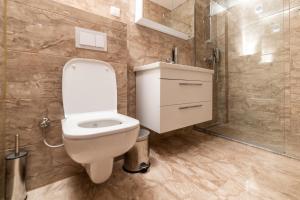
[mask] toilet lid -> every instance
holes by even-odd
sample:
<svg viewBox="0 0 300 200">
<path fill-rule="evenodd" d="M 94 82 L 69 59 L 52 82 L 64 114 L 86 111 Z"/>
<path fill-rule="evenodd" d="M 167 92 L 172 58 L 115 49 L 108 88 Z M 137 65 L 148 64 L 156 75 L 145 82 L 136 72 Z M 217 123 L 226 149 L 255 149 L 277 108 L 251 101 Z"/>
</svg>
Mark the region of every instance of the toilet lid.
<svg viewBox="0 0 300 200">
<path fill-rule="evenodd" d="M 111 65 L 105 62 L 96 60 L 76 58 L 72 59 L 66 63 L 63 70 L 62 85 L 63 106 L 64 108 L 65 117 L 72 114 L 86 113 L 88 112 L 111 111 L 117 111 L 117 90 L 116 79 L 114 70 Z"/>
</svg>

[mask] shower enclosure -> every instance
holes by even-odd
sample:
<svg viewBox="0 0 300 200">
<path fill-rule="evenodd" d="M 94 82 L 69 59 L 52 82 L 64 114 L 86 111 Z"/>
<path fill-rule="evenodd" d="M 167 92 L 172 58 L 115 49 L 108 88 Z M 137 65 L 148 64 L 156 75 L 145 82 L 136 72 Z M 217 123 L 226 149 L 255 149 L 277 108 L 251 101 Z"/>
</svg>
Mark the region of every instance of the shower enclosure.
<svg viewBox="0 0 300 200">
<path fill-rule="evenodd" d="M 300 0 L 221 0 L 207 1 L 205 6 L 202 0 L 197 0 L 195 5 L 196 21 L 195 45 L 196 49 L 196 65 L 209 67 L 215 69 L 214 104 L 214 119 L 211 123 L 199 126 L 212 133 L 267 149 L 278 153 L 300 158 L 300 48 Z M 220 63 L 211 66 L 206 60 L 210 57 L 212 48 L 218 48 L 221 53 Z M 201 32 L 201 27 L 209 27 Z M 207 51 L 202 52 L 203 46 Z"/>
</svg>

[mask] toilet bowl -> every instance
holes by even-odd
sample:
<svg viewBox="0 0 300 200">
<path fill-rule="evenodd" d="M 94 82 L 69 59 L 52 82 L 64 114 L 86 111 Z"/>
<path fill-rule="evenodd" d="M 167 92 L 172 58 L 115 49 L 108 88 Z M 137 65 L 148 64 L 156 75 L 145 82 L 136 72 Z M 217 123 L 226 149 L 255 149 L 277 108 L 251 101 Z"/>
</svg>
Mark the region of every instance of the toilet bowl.
<svg viewBox="0 0 300 200">
<path fill-rule="evenodd" d="M 63 139 L 66 151 L 71 158 L 76 162 L 82 164 L 85 168 L 89 176 L 94 183 L 101 183 L 107 180 L 110 176 L 112 172 L 114 158 L 125 153 L 135 144 L 139 130 L 139 121 L 130 117 L 117 113 L 117 89 L 115 73 L 112 67 L 107 63 L 101 61 L 88 59 L 81 59 L 77 58 L 71 60 L 64 65 L 62 87 L 64 113 L 65 117 L 62 121 Z"/>
</svg>

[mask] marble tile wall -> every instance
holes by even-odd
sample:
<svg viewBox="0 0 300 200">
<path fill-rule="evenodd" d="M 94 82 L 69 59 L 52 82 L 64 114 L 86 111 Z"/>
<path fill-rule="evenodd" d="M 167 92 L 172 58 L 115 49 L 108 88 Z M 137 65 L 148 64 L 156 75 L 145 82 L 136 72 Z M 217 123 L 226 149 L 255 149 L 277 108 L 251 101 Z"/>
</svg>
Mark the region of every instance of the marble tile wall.
<svg viewBox="0 0 300 200">
<path fill-rule="evenodd" d="M 223 126 L 216 127 L 214 130 L 227 136 L 264 147 L 272 150 L 299 158 L 299 146 L 300 142 L 299 137 L 299 90 L 298 82 L 299 32 L 299 9 L 295 8 L 300 5 L 299 1 L 291 0 L 284 1 L 280 0 L 270 2 L 266 0 L 255 0 L 234 5 L 226 11 L 215 16 L 217 26 L 212 28 L 216 34 L 216 39 L 217 45 L 221 50 L 223 56 L 229 60 L 227 66 L 222 58 L 219 70 L 219 78 L 217 92 L 218 103 L 217 101 L 218 122 L 226 123 L 226 115 L 228 115 L 228 123 Z M 258 5 L 263 5 L 263 12 L 259 15 L 255 10 Z M 226 25 L 228 28 L 228 32 L 224 34 Z M 228 18 L 228 23 L 224 21 L 226 15 Z M 220 5 L 226 6 L 225 2 Z"/>
<path fill-rule="evenodd" d="M 187 0 L 183 3 L 177 7 L 172 10 L 170 10 L 153 2 L 149 0 L 144 0 L 144 17 L 151 20 L 167 26 L 179 31 L 183 32 L 187 34 L 192 38 L 194 37 L 194 8 L 195 0 Z"/>
<path fill-rule="evenodd" d="M 5 167 L 4 152 L 4 120 L 5 116 L 3 107 L 4 101 L 5 71 L 5 53 L 6 55 L 5 48 L 5 42 L 4 44 L 5 39 L 4 37 L 5 27 L 6 5 L 4 1 L 0 1 L 0 12 L 1 10 L 0 19 L 0 139 L 0 190 L 0 200 L 4 199 L 4 178 L 5 170 L 4 165 Z"/>
<path fill-rule="evenodd" d="M 52 126 L 48 134 L 50 143 L 61 142 L 60 120 L 63 116 L 61 97 L 61 72 L 63 64 L 72 57 L 82 57 L 100 59 L 111 63 L 117 72 L 119 97 L 118 108 L 121 113 L 135 117 L 135 76 L 132 67 L 170 58 L 170 51 L 173 46 L 179 47 L 179 63 L 211 68 L 203 59 L 211 55 L 211 48 L 218 46 L 223 54 L 228 50 L 229 66 L 226 72 L 226 57 L 222 55 L 219 71 L 219 82 L 217 90 L 221 95 L 214 107 L 217 118 L 226 121 L 226 106 L 229 102 L 230 120 L 240 127 L 258 126 L 261 131 L 247 129 L 241 130 L 252 134 L 250 139 L 261 144 L 270 141 L 266 146 L 281 151 L 283 144 L 287 154 L 300 157 L 300 128 L 298 124 L 300 107 L 299 99 L 299 62 L 299 37 L 299 11 L 296 9 L 287 14 L 278 15 L 269 21 L 260 22 L 254 15 L 246 15 L 234 6 L 228 14 L 228 33 L 226 33 L 224 13 L 212 18 L 212 28 L 216 29 L 211 42 L 207 42 L 207 32 L 203 31 L 207 26 L 203 21 L 209 1 L 196 0 L 196 21 L 195 40 L 184 41 L 150 29 L 134 24 L 134 16 L 135 0 L 116 0 L 112 1 L 94 0 L 49 0 L 8 0 L 8 24 L 7 37 L 8 59 L 5 76 L 3 72 L 3 54 L 0 54 L 0 81 L 1 85 L 0 96 L 0 108 L 7 112 L 6 117 L 0 116 L 0 122 L 5 120 L 5 133 L 1 131 L 5 140 L 0 140 L 0 154 L 13 147 L 13 135 L 19 133 L 21 137 L 21 144 L 30 151 L 27 182 L 29 190 L 81 172 L 82 168 L 70 160 L 63 149 L 48 149 L 42 144 L 41 131 L 37 126 L 39 119 L 46 114 L 53 120 Z M 74 48 L 74 26 L 76 26 L 107 32 L 109 36 L 109 48 L 108 53 L 104 53 Z M 262 51 L 258 51 L 252 55 L 241 58 L 240 53 L 244 51 L 239 45 L 243 40 L 240 36 L 244 33 L 263 33 L 257 37 L 265 39 L 259 42 L 259 47 L 263 47 L 274 54 L 274 63 L 260 63 Z M 273 4 L 266 4 L 269 15 L 274 10 L 290 7 L 278 0 Z M 121 8 L 121 18 L 116 18 L 109 15 L 109 8 L 112 4 Z M 273 34 L 268 31 L 273 24 L 278 24 L 284 32 Z M 231 80 L 229 83 L 230 101 L 226 103 L 226 83 Z M 292 8 L 300 4 L 300 0 L 290 0 L 289 4 Z M 3 93 L 3 82 L 7 80 L 7 92 Z M 2 11 L 4 0 L 0 0 L 0 7 Z M 269 101 L 258 101 L 262 97 Z M 226 34 L 231 35 L 226 42 Z M 291 59 L 286 55 L 291 51 Z M 3 44 L 0 40 L 2 53 Z M 245 28 L 244 23 L 250 24 Z M 286 139 L 282 138 L 284 132 Z M 255 79 L 250 78 L 255 75 Z M 1 145 L 1 141 L 6 143 Z M 258 49 L 256 45 L 254 50 Z M 259 76 L 264 74 L 268 76 Z"/>
<path fill-rule="evenodd" d="M 195 66 L 211 69 L 213 69 L 213 65 L 204 60 L 211 58 L 213 48 L 217 46 L 217 40 L 215 40 L 216 36 L 214 34 L 217 32 L 213 30 L 217 27 L 216 24 L 217 20 L 214 18 L 209 19 L 210 11 L 210 0 L 195 0 L 195 58 Z M 219 110 L 222 111 L 225 109 L 219 109 L 218 106 L 219 99 L 217 93 L 219 84 L 216 83 L 220 81 L 215 79 L 214 87 L 213 107 L 213 120 L 211 121 L 200 124 L 199 127 L 205 127 L 218 121 L 218 114 Z M 224 55 L 220 58 L 224 59 Z M 224 86 L 221 83 L 220 86 Z"/>
<path fill-rule="evenodd" d="M 171 10 L 168 9 L 158 4 L 153 2 L 150 0 L 143 0 L 144 17 L 153 21 L 157 22 L 161 24 L 164 24 L 164 20 L 165 16 L 171 13 Z"/>
<path fill-rule="evenodd" d="M 133 67 L 161 60 L 165 60 L 171 56 L 171 50 L 173 46 L 177 46 L 179 49 L 179 63 L 183 64 L 194 65 L 194 40 L 192 39 L 187 41 L 175 38 L 171 36 L 134 24 L 135 0 L 115 0 L 111 1 L 97 0 L 55 0 L 63 5 L 67 5 L 102 16 L 127 23 L 127 42 L 128 56 L 127 60 L 128 68 L 128 115 L 135 117 L 135 76 L 133 71 Z M 111 16 L 108 11 L 111 5 L 121 8 L 121 18 L 116 18 Z M 156 13 L 156 17 L 160 16 L 158 10 Z"/>
<path fill-rule="evenodd" d="M 210 0 L 201 1 L 203 0 L 196 0 L 195 3 L 195 56 L 195 62 L 196 66 L 208 68 L 212 68 L 212 66 L 210 66 L 203 60 L 211 55 L 211 51 L 210 51 L 213 45 L 212 43 L 206 42 L 211 38 L 207 37 L 207 32 L 204 27 L 206 27 L 208 22 L 207 20 L 206 22 L 207 16 L 206 10 L 209 5 Z"/>
<path fill-rule="evenodd" d="M 290 54 L 291 58 L 289 78 L 289 93 L 290 97 L 289 101 L 290 105 L 289 109 L 290 119 L 288 125 L 287 123 L 288 128 L 286 132 L 286 150 L 287 154 L 291 155 L 296 156 L 300 159 L 300 128 L 299 124 L 300 118 L 300 62 L 300 22 L 299 24 L 300 18 L 300 9 L 299 11 L 300 1 L 298 0 L 290 0 L 290 7 L 291 7 L 289 15 L 290 19 L 289 23 L 290 27 L 289 31 L 290 35 Z"/>
<path fill-rule="evenodd" d="M 42 144 L 42 132 L 37 125 L 42 116 L 48 116 L 52 121 L 52 127 L 47 131 L 48 141 L 53 144 L 61 142 L 61 128 L 60 121 L 63 117 L 61 90 L 62 67 L 70 58 L 79 57 L 97 59 L 109 62 L 115 69 L 117 74 L 118 96 L 118 109 L 120 113 L 127 114 L 127 27 L 125 23 L 119 22 L 51 1 L 44 0 L 40 1 L 32 0 L 25 1 L 17 0 L 9 0 L 7 10 L 7 38 L 8 60 L 6 68 L 6 78 L 7 82 L 5 104 L 6 115 L 5 120 L 5 149 L 12 149 L 14 142 L 14 135 L 19 132 L 21 140 L 21 145 L 29 151 L 26 182 L 29 190 L 81 172 L 82 168 L 68 157 L 64 148 L 51 149 Z M 81 49 L 76 49 L 74 45 L 74 30 L 75 26 L 106 32 L 108 36 L 108 52 L 100 52 Z"/>
<path fill-rule="evenodd" d="M 128 112 L 130 116 L 135 116 L 135 76 L 133 71 L 133 67 L 142 65 L 147 64 L 161 60 L 165 61 L 165 60 L 171 56 L 171 50 L 174 46 L 178 47 L 179 51 L 179 63 L 189 65 L 194 65 L 194 39 L 186 40 L 179 39 L 138 25 L 134 24 L 134 18 L 135 0 L 130 0 L 129 2 L 129 10 L 130 16 L 127 23 L 128 29 L 127 28 L 128 33 L 127 46 L 129 54 L 128 59 L 128 85 L 129 83 L 128 100 L 129 103 L 128 108 Z"/>
<path fill-rule="evenodd" d="M 165 23 L 166 25 L 182 32 L 187 33 L 192 39 L 194 36 L 194 16 L 195 0 L 187 0 L 182 4 L 180 5 L 172 11 L 173 12 L 167 14 L 165 18 Z"/>
<path fill-rule="evenodd" d="M 218 91 L 219 103 L 219 122 L 229 122 L 226 126 L 218 130 L 227 136 L 242 140 L 247 142 L 256 144 L 280 152 L 284 152 L 284 127 L 285 120 L 284 116 L 285 94 L 285 63 L 289 63 L 288 52 L 285 48 L 285 43 L 284 18 L 283 14 L 272 16 L 273 13 L 283 9 L 283 2 L 279 0 L 275 2 L 271 5 L 264 1 L 260 1 L 241 3 L 230 8 L 225 14 L 228 18 L 227 24 L 222 21 L 217 26 L 219 27 L 228 26 L 228 31 L 225 35 L 225 44 L 221 42 L 224 38 L 222 34 L 217 37 L 219 48 L 226 49 L 227 53 L 228 65 L 221 64 L 220 74 L 221 86 Z M 260 15 L 255 13 L 255 7 L 259 3 L 263 4 L 264 13 Z M 272 27 L 276 25 L 281 28 L 279 32 L 272 32 Z M 263 59 L 269 55 L 274 59 L 269 62 Z M 227 121 L 221 118 L 227 115 Z M 220 17 L 225 15 L 221 12 Z M 227 38 L 227 49 L 225 47 Z M 217 28 L 218 32 L 221 29 Z M 217 15 L 217 19 L 220 19 Z"/>
<path fill-rule="evenodd" d="M 3 146 L 0 146 L 0 152 L 6 152 L 13 147 L 15 134 L 19 132 L 21 139 L 21 146 L 30 152 L 28 159 L 27 177 L 26 182 L 29 190 L 82 172 L 82 167 L 72 161 L 67 155 L 64 148 L 56 149 L 49 149 L 43 144 L 41 131 L 38 127 L 39 120 L 46 115 L 52 120 L 52 125 L 47 133 L 49 144 L 61 143 L 61 131 L 60 120 L 63 116 L 61 93 L 61 78 L 63 65 L 70 59 L 74 57 L 82 57 L 102 60 L 111 63 L 117 72 L 118 92 L 118 109 L 120 113 L 135 116 L 135 76 L 133 70 L 134 66 L 146 64 L 157 61 L 167 59 L 171 54 L 171 48 L 176 45 L 180 50 L 179 63 L 192 65 L 194 60 L 193 45 L 193 40 L 187 41 L 175 38 L 168 35 L 139 26 L 134 24 L 134 0 L 106 1 L 97 0 L 91 1 L 82 1 L 14 0 L 9 0 L 7 10 L 7 44 L 8 58 L 5 75 L 6 83 L 6 90 L 5 94 L 1 90 L 1 98 L 6 114 L 5 121 Z M 74 48 L 74 30 L 75 26 L 106 32 L 108 36 L 108 52 L 101 52 Z M 121 18 L 115 18 L 109 15 L 107 10 L 111 4 L 121 8 Z M 0 6 L 3 7 L 2 0 Z M 3 100 L 2 95 L 6 96 Z"/>
<path fill-rule="evenodd" d="M 228 65 L 229 87 L 229 121 L 232 126 L 243 132 L 248 132 L 249 136 L 248 141 L 280 152 L 284 152 L 284 122 L 283 111 L 284 107 L 285 71 L 284 65 L 289 62 L 288 51 L 285 47 L 284 40 L 284 18 L 283 13 L 275 16 L 268 15 L 268 5 L 264 4 L 264 8 L 268 17 L 261 20 L 257 20 L 257 15 L 252 16 L 254 11 L 245 16 L 243 3 L 241 6 L 236 6 L 229 10 L 230 14 L 228 24 L 228 48 L 229 61 Z M 277 5 L 276 9 L 271 6 L 270 10 L 276 11 L 283 8 L 282 0 L 278 0 L 273 2 L 272 6 Z M 244 7 L 250 10 L 255 10 L 255 3 Z M 277 26 L 282 30 L 278 32 L 272 32 L 272 26 Z"/>
<path fill-rule="evenodd" d="M 129 13 L 127 12 L 128 8 L 129 1 L 132 1 L 130 0 L 81 0 L 52 0 L 59 3 L 71 6 L 79 9 L 88 11 L 89 12 L 94 14 L 99 15 L 112 19 L 120 21 L 127 23 L 129 17 Z M 111 6 L 115 6 L 121 9 L 121 16 L 120 18 L 110 15 L 110 8 Z"/>
</svg>

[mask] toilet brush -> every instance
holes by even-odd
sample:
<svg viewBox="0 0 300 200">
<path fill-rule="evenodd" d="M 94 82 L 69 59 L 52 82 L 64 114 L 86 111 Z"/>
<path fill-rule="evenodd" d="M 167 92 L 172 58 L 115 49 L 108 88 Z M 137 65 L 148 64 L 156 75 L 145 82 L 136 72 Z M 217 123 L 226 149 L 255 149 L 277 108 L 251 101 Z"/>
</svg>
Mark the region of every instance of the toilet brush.
<svg viewBox="0 0 300 200">
<path fill-rule="evenodd" d="M 20 151 L 19 146 L 19 137 L 18 133 L 15 137 L 15 152 L 11 153 L 6 156 L 6 188 L 5 199 L 8 200 L 23 200 L 27 198 L 25 183 L 26 161 L 27 155 L 28 155 L 27 151 Z"/>
</svg>

